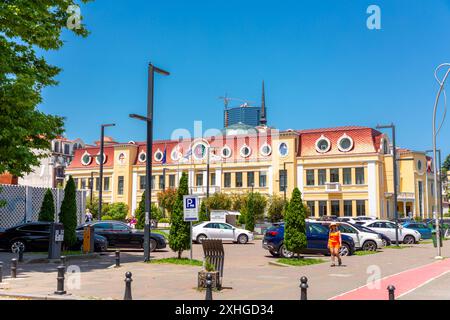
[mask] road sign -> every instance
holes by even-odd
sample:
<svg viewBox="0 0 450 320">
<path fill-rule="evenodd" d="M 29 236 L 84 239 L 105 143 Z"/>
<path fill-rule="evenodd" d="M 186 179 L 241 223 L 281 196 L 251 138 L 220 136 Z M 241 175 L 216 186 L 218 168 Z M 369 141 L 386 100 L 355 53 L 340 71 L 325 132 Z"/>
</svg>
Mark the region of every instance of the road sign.
<svg viewBox="0 0 450 320">
<path fill-rule="evenodd" d="M 183 196 L 184 217 L 184 221 L 198 221 L 199 201 L 198 196 L 187 195 Z"/>
</svg>

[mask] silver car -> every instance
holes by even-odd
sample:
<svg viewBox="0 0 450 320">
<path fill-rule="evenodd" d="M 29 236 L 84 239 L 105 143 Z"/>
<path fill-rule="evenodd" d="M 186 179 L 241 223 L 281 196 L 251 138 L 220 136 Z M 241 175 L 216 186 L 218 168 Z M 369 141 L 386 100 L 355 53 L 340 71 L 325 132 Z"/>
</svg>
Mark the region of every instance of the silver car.
<svg viewBox="0 0 450 320">
<path fill-rule="evenodd" d="M 220 239 L 224 241 L 232 241 L 241 244 L 245 244 L 249 241 L 253 241 L 254 238 L 253 233 L 247 230 L 237 228 L 227 223 L 221 222 L 203 222 L 198 224 L 193 227 L 192 236 L 192 240 L 201 243 L 203 240 L 208 238 L 213 239 Z"/>
<path fill-rule="evenodd" d="M 362 225 L 376 232 L 384 235 L 389 238 L 392 242 L 396 242 L 396 226 L 395 222 L 393 222 L 386 220 L 376 220 L 367 222 Z M 406 244 L 411 244 L 418 243 L 421 238 L 421 234 L 417 231 L 412 229 L 406 228 L 398 224 L 398 236 L 399 242 L 402 242 Z"/>
</svg>

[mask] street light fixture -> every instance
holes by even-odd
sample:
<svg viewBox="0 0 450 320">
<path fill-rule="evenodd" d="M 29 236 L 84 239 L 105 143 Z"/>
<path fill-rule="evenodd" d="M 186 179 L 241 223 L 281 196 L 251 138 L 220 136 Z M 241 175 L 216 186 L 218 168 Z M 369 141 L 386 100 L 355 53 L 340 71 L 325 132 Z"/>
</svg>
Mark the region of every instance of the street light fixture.
<svg viewBox="0 0 450 320">
<path fill-rule="evenodd" d="M 151 214 L 151 188 L 152 166 L 152 158 L 153 132 L 153 119 L 154 91 L 154 72 L 167 76 L 171 73 L 157 67 L 150 63 L 148 69 L 148 85 L 147 108 L 147 116 L 143 116 L 135 114 L 130 114 L 130 117 L 136 119 L 147 122 L 147 133 L 146 146 L 147 150 L 146 163 L 146 186 L 145 193 L 146 197 L 145 206 L 145 215 L 144 238 L 144 261 L 146 262 L 150 261 L 150 236 L 151 228 L 150 224 Z"/>
<path fill-rule="evenodd" d="M 435 77 L 439 85 L 439 89 L 435 101 L 433 113 L 433 119 L 432 123 L 433 127 L 433 163 L 434 183 L 435 187 L 434 190 L 435 210 L 439 209 L 438 208 L 437 179 L 437 151 L 436 142 L 437 136 L 444 122 L 446 113 L 446 107 L 445 109 L 444 116 L 438 130 L 436 130 L 436 118 L 437 110 L 440 98 L 440 96 L 444 91 L 444 99 L 446 105 L 446 94 L 444 89 L 445 83 L 450 73 L 450 63 L 445 63 L 438 66 L 435 71 Z M 437 253 L 436 259 L 442 259 L 441 252 L 440 224 L 438 212 L 435 213 L 436 225 Z M 438 71 L 444 67 L 449 67 L 441 81 L 437 75 Z"/>
<path fill-rule="evenodd" d="M 379 129 L 391 129 L 392 131 L 392 135 L 393 153 L 392 151 L 393 159 L 393 164 L 394 186 L 394 215 L 396 230 L 396 243 L 398 247 L 399 245 L 399 236 L 398 223 L 397 196 L 398 179 L 397 172 L 397 165 L 396 144 L 395 126 L 392 122 L 390 125 L 377 125 L 376 128 Z"/>
<path fill-rule="evenodd" d="M 441 149 L 437 149 L 436 152 L 437 152 L 439 167 L 437 168 L 438 167 L 434 168 L 438 171 L 438 178 L 439 176 L 438 183 L 439 193 L 438 195 L 440 204 L 439 207 L 440 217 L 442 221 L 443 217 L 443 204 L 442 185 L 442 174 L 441 170 L 442 166 L 441 159 Z M 432 153 L 435 151 L 431 150 L 427 150 L 424 152 L 428 153 Z"/>
<path fill-rule="evenodd" d="M 101 220 L 102 206 L 103 186 L 103 166 L 104 158 L 103 160 L 104 148 L 104 132 L 106 127 L 112 127 L 116 125 L 114 124 L 105 124 L 101 125 L 101 130 L 100 151 L 100 158 L 99 162 L 100 162 L 99 183 L 99 199 L 98 214 L 98 218 L 99 222 Z"/>
</svg>

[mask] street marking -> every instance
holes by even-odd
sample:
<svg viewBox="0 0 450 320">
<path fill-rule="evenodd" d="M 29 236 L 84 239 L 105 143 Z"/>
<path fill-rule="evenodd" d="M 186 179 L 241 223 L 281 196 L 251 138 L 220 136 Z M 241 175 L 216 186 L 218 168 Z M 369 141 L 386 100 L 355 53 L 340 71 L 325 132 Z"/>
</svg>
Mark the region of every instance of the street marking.
<svg viewBox="0 0 450 320">
<path fill-rule="evenodd" d="M 336 277 L 350 277 L 353 275 L 351 274 L 329 274 L 329 276 Z"/>
<path fill-rule="evenodd" d="M 449 273 L 450 273 L 450 270 L 443 273 L 442 274 L 430 279 L 417 287 L 410 290 L 397 296 L 396 298 L 399 298 L 408 294 L 424 286 L 441 277 Z"/>
<path fill-rule="evenodd" d="M 387 285 L 394 285 L 396 288 L 396 297 L 399 297 L 412 291 L 449 272 L 450 272 L 450 259 L 447 259 L 411 269 L 400 272 L 383 278 L 379 280 L 380 285 L 378 289 L 370 289 L 367 284 L 357 288 L 330 298 L 329 300 L 387 300 L 388 296 Z"/>
</svg>

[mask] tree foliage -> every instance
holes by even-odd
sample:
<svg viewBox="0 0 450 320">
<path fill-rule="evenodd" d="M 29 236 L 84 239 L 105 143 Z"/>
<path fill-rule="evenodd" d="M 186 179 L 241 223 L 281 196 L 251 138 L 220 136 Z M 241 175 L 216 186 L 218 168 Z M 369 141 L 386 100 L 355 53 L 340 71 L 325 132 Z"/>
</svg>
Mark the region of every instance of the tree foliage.
<svg viewBox="0 0 450 320">
<path fill-rule="evenodd" d="M 118 202 L 116 203 L 108 204 L 104 210 L 104 214 L 110 216 L 112 220 L 124 221 L 128 214 L 129 210 L 129 209 L 128 205 L 122 202 Z"/>
<path fill-rule="evenodd" d="M 199 212 L 199 222 L 210 221 L 210 214 L 208 210 L 207 211 L 206 200 L 205 198 L 201 203 L 200 209 Z"/>
<path fill-rule="evenodd" d="M 66 247 L 70 247 L 74 245 L 77 240 L 76 234 L 77 218 L 76 192 L 75 184 L 71 175 L 67 182 L 66 186 L 64 190 L 64 198 L 61 205 L 61 211 L 59 217 L 60 221 L 64 226 L 64 243 Z"/>
<path fill-rule="evenodd" d="M 306 216 L 306 209 L 301 197 L 301 193 L 298 188 L 295 188 L 292 193 L 292 196 L 288 206 L 284 217 L 285 225 L 284 243 L 289 251 L 299 254 L 305 248 L 307 244 L 306 237 L 306 226 L 305 222 Z"/>
<path fill-rule="evenodd" d="M 442 165 L 442 171 L 446 174 L 447 171 L 450 171 L 450 153 L 446 158 L 443 164 Z"/>
<path fill-rule="evenodd" d="M 283 220 L 286 201 L 285 202 L 284 198 L 277 195 L 273 195 L 270 199 L 269 203 L 268 212 L 268 216 L 270 221 L 273 222 L 278 222 L 282 220 Z"/>
<path fill-rule="evenodd" d="M 209 211 L 212 210 L 231 210 L 232 208 L 233 203 L 232 199 L 229 194 L 223 193 L 218 193 L 220 192 L 212 194 L 208 199 L 205 199 L 207 208 Z"/>
<path fill-rule="evenodd" d="M 188 194 L 188 177 L 186 173 L 183 173 L 182 178 L 181 176 L 179 187 L 177 193 L 177 197 L 174 204 L 173 211 L 170 218 L 171 220 L 171 225 L 169 237 L 169 245 L 172 250 L 178 253 L 178 258 L 181 258 L 182 252 L 190 248 L 190 224 L 184 221 L 183 206 L 183 196 Z"/>
<path fill-rule="evenodd" d="M 265 209 L 267 205 L 267 201 L 266 197 L 261 194 L 257 192 L 251 192 L 246 195 L 246 199 L 244 202 L 243 209 L 241 212 L 241 216 L 244 212 L 245 226 L 246 229 L 253 232 L 255 225 L 257 221 L 262 219 L 264 216 Z"/>
<path fill-rule="evenodd" d="M 55 214 L 55 208 L 53 194 L 51 190 L 49 189 L 48 188 L 44 196 L 44 197 L 38 217 L 38 221 L 45 222 L 54 222 Z"/>
<path fill-rule="evenodd" d="M 136 226 L 137 229 L 144 229 L 145 225 L 145 202 L 146 196 L 145 191 L 142 195 L 141 201 L 140 201 L 138 206 L 135 211 L 135 217 L 137 221 Z"/>
<path fill-rule="evenodd" d="M 63 30 L 67 29 L 68 21 L 74 17 L 68 6 L 74 5 L 74 0 L 44 0 L 40 1 L 10 0 L 2 0 L 0 4 L 0 174 L 6 171 L 17 176 L 21 176 L 32 171 L 32 167 L 39 165 L 39 159 L 46 156 L 44 151 L 51 149 L 50 141 L 63 133 L 63 117 L 48 115 L 36 109 L 42 101 L 41 93 L 43 88 L 57 84 L 55 78 L 61 70 L 57 67 L 49 65 L 43 57 L 37 55 L 36 50 L 56 50 L 62 47 L 64 41 L 60 38 Z M 81 23 L 77 28 L 71 30 L 76 34 L 84 37 L 89 33 Z"/>
<path fill-rule="evenodd" d="M 165 190 L 158 193 L 157 195 L 158 203 L 161 208 L 163 208 L 168 211 L 169 215 L 172 213 L 175 201 L 177 197 L 177 189 L 171 188 Z"/>
</svg>

